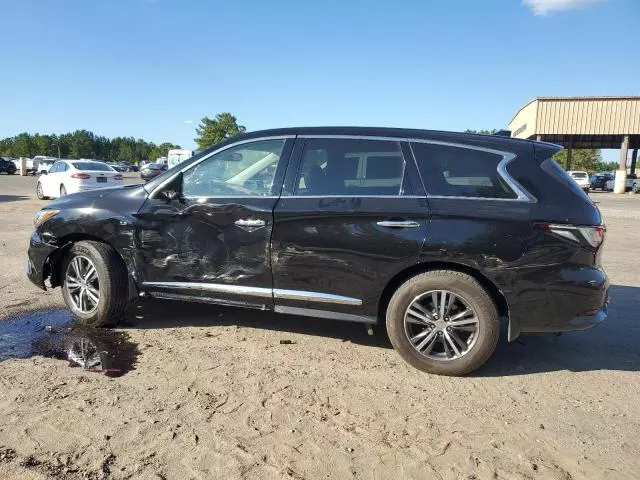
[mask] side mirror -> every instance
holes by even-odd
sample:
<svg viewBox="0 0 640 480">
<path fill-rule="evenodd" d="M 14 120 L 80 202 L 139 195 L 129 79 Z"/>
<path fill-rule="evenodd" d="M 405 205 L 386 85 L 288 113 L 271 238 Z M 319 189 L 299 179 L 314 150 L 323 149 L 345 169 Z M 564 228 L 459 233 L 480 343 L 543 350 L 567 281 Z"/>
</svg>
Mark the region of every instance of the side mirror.
<svg viewBox="0 0 640 480">
<path fill-rule="evenodd" d="M 169 189 L 162 192 L 162 197 L 169 203 L 175 200 L 179 200 L 180 198 L 180 194 L 178 191 Z"/>
</svg>

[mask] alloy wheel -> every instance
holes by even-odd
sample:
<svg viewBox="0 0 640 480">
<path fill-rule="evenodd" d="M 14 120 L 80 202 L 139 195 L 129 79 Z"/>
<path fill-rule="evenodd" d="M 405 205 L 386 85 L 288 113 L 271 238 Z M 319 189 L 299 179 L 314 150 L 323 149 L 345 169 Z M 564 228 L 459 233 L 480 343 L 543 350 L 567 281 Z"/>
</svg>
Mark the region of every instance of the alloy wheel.
<svg viewBox="0 0 640 480">
<path fill-rule="evenodd" d="M 84 314 L 92 313 L 98 306 L 100 299 L 100 288 L 98 276 L 95 266 L 89 258 L 82 256 L 76 256 L 69 262 L 65 276 L 65 285 L 68 291 L 70 299 L 75 309 Z"/>
<path fill-rule="evenodd" d="M 405 312 L 404 323 L 406 337 L 414 349 L 420 354 L 432 360 L 443 361 L 455 360 L 461 358 L 471 350 L 478 338 L 480 325 L 476 312 L 465 298 L 458 294 L 445 290 L 435 290 L 426 292 L 415 297 Z"/>
</svg>

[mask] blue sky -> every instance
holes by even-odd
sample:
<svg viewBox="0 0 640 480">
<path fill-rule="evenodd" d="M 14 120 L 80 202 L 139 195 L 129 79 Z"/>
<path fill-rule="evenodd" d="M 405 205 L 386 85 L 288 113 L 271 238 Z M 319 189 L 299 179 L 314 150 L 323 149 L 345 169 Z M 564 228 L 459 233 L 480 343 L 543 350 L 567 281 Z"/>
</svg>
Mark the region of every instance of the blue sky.
<svg viewBox="0 0 640 480">
<path fill-rule="evenodd" d="M 2 73 L 0 80 L 0 138 L 21 132 L 58 133 L 84 128 L 109 137 L 120 135 L 140 137 L 156 142 L 171 141 L 192 148 L 196 125 L 201 117 L 230 110 L 249 130 L 292 125 L 374 125 L 457 130 L 505 127 L 518 108 L 535 96 L 640 94 L 640 64 L 638 60 L 640 5 L 639 0 L 454 0 L 406 1 L 308 0 L 302 1 L 256 0 L 234 1 L 185 0 L 0 0 Z"/>
</svg>

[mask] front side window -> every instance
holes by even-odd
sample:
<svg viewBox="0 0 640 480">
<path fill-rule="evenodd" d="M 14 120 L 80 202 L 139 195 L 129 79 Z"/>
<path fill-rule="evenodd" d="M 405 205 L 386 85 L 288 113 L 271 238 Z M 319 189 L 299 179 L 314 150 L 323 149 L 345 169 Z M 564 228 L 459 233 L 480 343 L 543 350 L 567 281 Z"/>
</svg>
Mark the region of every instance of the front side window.
<svg viewBox="0 0 640 480">
<path fill-rule="evenodd" d="M 294 195 L 341 195 L 348 196 L 371 195 L 399 195 L 404 171 L 404 162 L 399 143 L 394 141 L 318 138 L 320 139 L 306 139 L 298 178 Z"/>
<path fill-rule="evenodd" d="M 498 164 L 503 160 L 503 155 L 468 148 L 428 143 L 412 142 L 412 147 L 425 188 L 428 194 L 432 196 L 511 199 L 518 197 L 498 173 Z"/>
<path fill-rule="evenodd" d="M 213 155 L 195 166 L 184 171 L 183 176 L 182 195 L 189 197 L 244 196 L 269 196 L 279 190 L 279 186 L 275 187 L 273 183 L 278 163 L 285 143 L 285 139 L 274 139 L 253 142 L 235 146 Z"/>
</svg>

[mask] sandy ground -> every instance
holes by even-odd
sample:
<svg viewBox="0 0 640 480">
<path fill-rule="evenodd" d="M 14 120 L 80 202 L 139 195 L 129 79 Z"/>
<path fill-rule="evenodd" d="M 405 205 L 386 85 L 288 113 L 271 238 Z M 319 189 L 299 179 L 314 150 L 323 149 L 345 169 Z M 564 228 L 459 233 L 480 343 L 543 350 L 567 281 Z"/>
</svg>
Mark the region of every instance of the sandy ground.
<svg viewBox="0 0 640 480">
<path fill-rule="evenodd" d="M 608 226 L 604 263 L 612 283 L 610 316 L 606 323 L 589 331 L 561 335 L 528 335 L 511 344 L 502 341 L 493 357 L 481 370 L 465 378 L 444 378 L 421 373 L 402 362 L 382 335 L 369 337 L 361 325 L 204 306 L 167 303 L 140 306 L 132 316 L 131 324 L 118 329 L 139 351 L 134 369 L 117 379 L 69 367 L 69 362 L 38 356 L 0 361 L 0 478 L 153 478 L 164 479 L 217 478 L 315 478 L 556 479 L 638 479 L 640 468 L 639 422 L 640 363 L 637 303 L 640 298 L 640 266 L 634 253 L 640 244 L 640 197 L 595 193 Z M 44 293 L 31 285 L 21 271 L 33 214 L 43 205 L 34 197 L 35 179 L 2 176 L 0 182 L 0 322 L 26 322 L 39 310 L 46 323 L 69 315 L 62 307 L 60 290 Z"/>
</svg>

